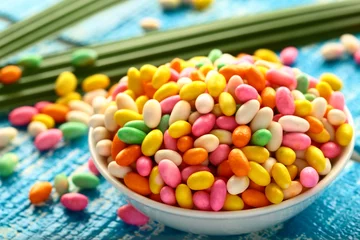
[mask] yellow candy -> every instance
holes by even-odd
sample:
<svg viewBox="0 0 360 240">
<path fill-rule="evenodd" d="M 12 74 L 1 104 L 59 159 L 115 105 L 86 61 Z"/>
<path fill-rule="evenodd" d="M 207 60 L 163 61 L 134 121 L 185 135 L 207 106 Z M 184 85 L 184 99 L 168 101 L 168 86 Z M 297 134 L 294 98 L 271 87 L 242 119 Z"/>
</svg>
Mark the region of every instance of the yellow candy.
<svg viewBox="0 0 360 240">
<path fill-rule="evenodd" d="M 311 167 L 313 167 L 317 172 L 321 172 L 325 169 L 326 165 L 326 160 L 322 151 L 318 148 L 314 146 L 310 146 L 305 152 L 305 159 Z"/>
<path fill-rule="evenodd" d="M 162 85 L 168 82 L 171 76 L 171 72 L 169 67 L 164 65 L 163 65 L 159 67 L 153 76 L 152 81 L 152 85 L 155 89 L 159 89 Z"/>
<path fill-rule="evenodd" d="M 123 93 L 129 95 L 134 101 L 136 98 L 135 94 L 132 90 L 128 89 L 124 91 L 125 92 Z"/>
<path fill-rule="evenodd" d="M 209 5 L 214 1 L 212 0 L 193 0 L 192 3 L 195 9 L 200 10 L 202 10 L 208 7 L 209 7 Z"/>
<path fill-rule="evenodd" d="M 324 128 L 322 132 L 317 134 L 308 132 L 309 133 L 307 133 L 310 138 L 314 141 L 320 143 L 325 143 L 329 141 L 330 141 L 331 136 L 330 135 L 328 131 Z"/>
<path fill-rule="evenodd" d="M 140 77 L 141 81 L 146 82 L 152 81 L 152 79 L 154 75 L 157 70 L 157 67 L 154 66 L 149 64 L 144 64 L 140 69 Z"/>
<path fill-rule="evenodd" d="M 211 65 L 204 65 L 199 68 L 200 72 L 201 72 L 205 75 L 203 76 L 206 76 L 208 72 L 214 69 L 215 68 Z"/>
<path fill-rule="evenodd" d="M 180 184 L 176 187 L 175 194 L 176 200 L 178 204 L 181 208 L 186 208 L 190 209 L 193 208 L 192 193 L 189 187 L 185 184 Z"/>
<path fill-rule="evenodd" d="M 219 100 L 219 104 L 222 112 L 227 116 L 231 116 L 235 114 L 236 110 L 236 103 L 234 99 L 230 93 L 226 92 L 222 92 L 220 95 Z"/>
<path fill-rule="evenodd" d="M 342 87 L 342 81 L 339 77 L 334 74 L 330 73 L 325 73 L 320 76 L 320 82 L 324 82 L 328 83 L 331 87 L 333 91 L 339 91 Z"/>
<path fill-rule="evenodd" d="M 269 174 L 264 167 L 263 167 L 259 164 L 253 161 L 250 161 L 249 163 L 251 168 L 248 174 L 248 176 L 252 181 L 261 186 L 266 186 L 270 183 L 271 179 Z"/>
<path fill-rule="evenodd" d="M 216 103 L 218 104 L 215 104 L 213 109 L 212 112 L 216 117 L 222 116 L 223 114 L 221 109 L 220 104 Z"/>
<path fill-rule="evenodd" d="M 291 178 L 293 181 L 296 177 L 298 172 L 298 167 L 295 165 L 290 165 L 285 167 L 287 168 Z"/>
<path fill-rule="evenodd" d="M 226 130 L 220 129 L 217 129 L 213 130 L 209 133 L 214 135 L 219 139 L 219 143 L 222 144 L 227 144 L 231 145 L 232 143 L 232 133 Z"/>
<path fill-rule="evenodd" d="M 143 108 L 145 104 L 149 99 L 147 96 L 143 95 L 141 96 L 139 96 L 135 101 L 137 107 L 140 114 L 142 113 L 143 109 Z"/>
<path fill-rule="evenodd" d="M 274 183 L 270 183 L 265 189 L 265 194 L 268 200 L 274 204 L 278 204 L 282 202 L 284 198 L 284 195 L 280 187 Z"/>
<path fill-rule="evenodd" d="M 207 89 L 209 94 L 214 97 L 218 97 L 224 90 L 226 86 L 226 81 L 225 77 L 221 74 L 213 74 L 209 79 L 207 82 Z"/>
<path fill-rule="evenodd" d="M 204 82 L 198 81 L 194 81 L 190 83 L 183 86 L 180 91 L 180 98 L 183 100 L 192 101 L 190 100 L 195 100 L 200 94 L 204 93 L 206 89 L 206 85 Z"/>
<path fill-rule="evenodd" d="M 320 97 L 322 97 L 326 99 L 329 99 L 332 94 L 333 91 L 330 85 L 326 82 L 320 82 L 316 85 L 316 89 L 318 90 Z"/>
<path fill-rule="evenodd" d="M 50 116 L 46 114 L 37 114 L 33 116 L 32 121 L 36 121 L 44 123 L 47 128 L 49 129 L 54 127 L 55 126 L 55 122 L 54 119 Z"/>
<path fill-rule="evenodd" d="M 268 150 L 266 148 L 258 146 L 247 146 L 242 148 L 241 149 L 241 150 L 245 155 L 249 161 L 254 161 L 258 163 L 263 163 L 269 158 L 270 154 Z"/>
<path fill-rule="evenodd" d="M 296 154 L 295 151 L 288 147 L 284 147 L 282 146 L 277 150 L 275 154 L 277 161 L 285 165 L 289 165 L 293 164 L 296 158 Z"/>
<path fill-rule="evenodd" d="M 71 72 L 62 72 L 58 77 L 55 83 L 55 90 L 58 96 L 63 96 L 75 90 L 77 85 L 77 79 L 75 75 Z"/>
<path fill-rule="evenodd" d="M 86 78 L 85 79 L 82 84 L 82 87 L 85 92 L 88 92 L 99 89 L 105 89 L 109 86 L 110 82 L 110 81 L 109 77 L 103 74 L 95 74 Z"/>
<path fill-rule="evenodd" d="M 297 116 L 304 117 L 310 115 L 312 111 L 312 106 L 311 102 L 305 99 L 301 99 L 303 100 L 295 100 L 295 113 L 293 113 Z"/>
<path fill-rule="evenodd" d="M 154 194 L 159 194 L 161 189 L 164 185 L 164 182 L 161 177 L 159 171 L 158 166 L 154 166 L 156 167 L 153 167 L 149 177 L 149 183 L 150 191 Z"/>
<path fill-rule="evenodd" d="M 280 61 L 278 57 L 275 52 L 272 51 L 268 49 L 259 49 L 255 51 L 254 56 L 258 57 L 259 58 L 267 61 L 276 63 L 280 63 Z"/>
<path fill-rule="evenodd" d="M 345 123 L 341 125 L 340 125 L 337 129 L 335 133 L 335 138 L 337 143 L 342 146 L 346 146 L 349 145 L 352 139 L 353 135 L 353 129 L 350 124 Z"/>
<path fill-rule="evenodd" d="M 161 131 L 157 129 L 155 129 L 153 130 L 147 134 L 142 143 L 141 148 L 143 155 L 148 156 L 153 156 L 158 150 L 160 148 L 163 141 L 163 135 Z"/>
<path fill-rule="evenodd" d="M 260 70 L 260 71 L 263 75 L 265 77 L 268 70 L 269 69 L 264 66 L 256 66 L 257 69 Z"/>
<path fill-rule="evenodd" d="M 143 86 L 140 77 L 140 71 L 137 69 L 133 67 L 129 68 L 127 73 L 128 81 L 128 89 L 133 91 L 135 95 L 135 96 L 139 96 L 143 94 L 144 92 Z"/>
<path fill-rule="evenodd" d="M 179 92 L 179 87 L 177 83 L 173 82 L 169 82 L 161 86 L 155 93 L 153 97 L 156 100 L 160 102 L 166 98 L 172 96 L 177 95 Z"/>
<path fill-rule="evenodd" d="M 170 126 L 168 130 L 169 135 L 173 138 L 179 138 L 186 135 L 190 134 L 192 129 L 190 123 L 186 122 L 188 121 L 180 120 L 179 120 L 170 125 Z"/>
<path fill-rule="evenodd" d="M 287 189 L 290 186 L 291 182 L 291 177 L 288 170 L 287 169 L 284 164 L 280 163 L 275 163 L 272 168 L 271 173 L 272 176 L 277 185 L 283 189 Z"/>
<path fill-rule="evenodd" d="M 190 175 L 187 181 L 187 183 L 188 187 L 192 190 L 204 190 L 210 188 L 213 184 L 215 180 L 213 174 L 207 171 L 198 171 L 200 172 L 196 172 Z"/>
<path fill-rule="evenodd" d="M 116 111 L 114 115 L 115 122 L 120 126 L 122 127 L 128 122 L 134 120 L 142 120 L 143 118 L 144 117 L 140 114 L 134 111 L 127 109 L 123 109 Z"/>
<path fill-rule="evenodd" d="M 222 209 L 226 211 L 231 211 L 242 210 L 244 207 L 244 203 L 242 199 L 238 196 L 236 195 L 232 195 L 228 193 L 227 192 L 223 208 Z"/>
<path fill-rule="evenodd" d="M 71 92 L 62 97 L 57 99 L 56 102 L 56 103 L 64 105 L 68 105 L 69 102 L 73 100 L 81 100 L 82 98 L 82 96 L 77 92 Z"/>
</svg>

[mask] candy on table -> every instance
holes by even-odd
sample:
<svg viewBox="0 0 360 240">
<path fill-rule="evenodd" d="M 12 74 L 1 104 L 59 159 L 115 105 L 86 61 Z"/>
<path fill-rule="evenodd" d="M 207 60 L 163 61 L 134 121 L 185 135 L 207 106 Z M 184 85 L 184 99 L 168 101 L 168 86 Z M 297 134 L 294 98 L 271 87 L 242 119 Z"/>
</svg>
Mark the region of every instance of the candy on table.
<svg viewBox="0 0 360 240">
<path fill-rule="evenodd" d="M 191 2 L 194 8 L 198 10 L 203 10 L 207 8 L 212 4 L 213 0 L 191 0 Z"/>
<path fill-rule="evenodd" d="M 334 60 L 339 59 L 344 55 L 345 51 L 345 50 L 344 46 L 340 43 L 326 43 L 321 49 L 321 53 L 322 55 L 325 60 Z"/>
<path fill-rule="evenodd" d="M 153 31 L 158 30 L 161 26 L 161 24 L 159 20 L 155 18 L 154 18 L 146 17 L 148 18 L 143 18 L 140 23 L 141 28 L 145 31 Z"/>
<path fill-rule="evenodd" d="M 9 177 L 14 171 L 17 165 L 19 160 L 17 155 L 13 153 L 6 153 L 0 157 L 0 177 Z"/>
<path fill-rule="evenodd" d="M 108 164 L 109 173 L 120 180 L 130 189 L 143 196 L 158 195 L 157 201 L 185 208 L 213 211 L 242 210 L 244 206 L 259 207 L 280 203 L 301 193 L 303 187 L 314 187 L 322 177 L 330 172 L 333 159 L 340 155 L 342 148 L 350 144 L 354 131 L 348 123 L 344 108 L 344 96 L 339 91 L 342 87 L 341 80 L 333 74 L 325 73 L 316 80 L 297 69 L 281 66 L 281 60 L 289 64 L 297 58 L 292 55 L 296 50 L 290 48 L 291 59 L 283 60 L 269 49 L 259 49 L 254 56 L 247 55 L 248 61 L 236 61 L 241 55 L 237 58 L 217 50 L 212 50 L 208 57 L 196 57 L 188 61 L 175 59 L 170 63 L 157 67 L 150 65 L 145 65 L 139 69 L 129 68 L 127 80 L 102 113 L 91 116 L 89 123 L 96 133 L 96 149 L 101 156 L 113 159 Z M 217 69 L 213 67 L 221 61 L 227 61 L 227 65 Z M 199 62 L 210 65 L 212 70 L 205 70 Z M 147 85 L 154 90 L 144 90 Z M 179 60 L 182 64 L 176 65 Z"/>
<path fill-rule="evenodd" d="M 60 196 L 64 194 L 69 192 L 69 182 L 67 176 L 64 174 L 59 174 L 55 176 L 54 181 L 54 186 L 56 191 Z"/>
<path fill-rule="evenodd" d="M 161 7 L 165 10 L 173 10 L 179 8 L 181 6 L 182 2 L 181 0 L 159 0 L 159 3 Z"/>
<path fill-rule="evenodd" d="M 149 220 L 149 218 L 129 204 L 126 204 L 118 209 L 117 212 L 118 217 L 124 221 L 126 223 L 132 225 L 140 226 L 146 224 Z"/>
<path fill-rule="evenodd" d="M 280 56 L 281 62 L 285 65 L 290 66 L 294 64 L 298 55 L 298 51 L 297 48 L 293 47 L 286 47 L 280 52 Z"/>
<path fill-rule="evenodd" d="M 0 83 L 5 84 L 12 84 L 16 82 L 20 79 L 22 75 L 22 71 L 20 67 L 13 65 L 9 65 L 7 66 L 6 66 L 1 69 L 0 70 Z"/>
<path fill-rule="evenodd" d="M 38 204 L 46 201 L 50 196 L 52 190 L 52 186 L 51 183 L 47 182 L 36 182 L 31 188 L 29 194 L 29 199 L 32 204 Z"/>
<path fill-rule="evenodd" d="M 82 194 L 78 193 L 65 193 L 61 198 L 60 200 L 62 205 L 66 208 L 72 211 L 81 211 L 85 209 L 87 207 L 88 203 L 88 197 Z"/>
<path fill-rule="evenodd" d="M 72 53 L 71 59 L 71 63 L 75 66 L 77 67 L 81 67 L 90 66 L 94 64 L 98 57 L 98 55 L 96 51 L 92 49 L 78 49 Z"/>
<path fill-rule="evenodd" d="M 17 136 L 18 132 L 16 128 L 10 127 L 3 127 L 5 128 L 0 128 L 0 148 L 2 148 L 6 146 L 11 143 L 11 142 Z"/>
<path fill-rule="evenodd" d="M 350 34 L 343 34 L 340 38 L 340 43 L 328 43 L 323 46 L 321 50 L 322 57 L 326 60 L 334 60 L 339 59 L 343 56 L 344 56 L 346 52 L 354 56 L 354 60 L 358 65 L 360 61 L 359 59 L 360 43 L 360 41 L 354 35 Z"/>
<path fill-rule="evenodd" d="M 42 56 L 37 54 L 27 54 L 29 55 L 22 56 L 17 63 L 19 65 L 24 67 L 25 68 L 39 68 L 43 60 Z"/>
</svg>

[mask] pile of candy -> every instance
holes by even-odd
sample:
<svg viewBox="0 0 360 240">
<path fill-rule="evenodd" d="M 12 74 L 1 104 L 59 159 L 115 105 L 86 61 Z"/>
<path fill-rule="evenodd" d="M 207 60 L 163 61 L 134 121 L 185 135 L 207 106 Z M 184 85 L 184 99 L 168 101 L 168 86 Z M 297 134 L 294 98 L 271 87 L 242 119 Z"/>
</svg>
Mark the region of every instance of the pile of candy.
<svg viewBox="0 0 360 240">
<path fill-rule="evenodd" d="M 342 87 L 342 81 L 334 74 L 324 73 L 318 80 L 296 69 L 282 65 L 276 54 L 266 49 L 259 49 L 254 56 L 242 54 L 235 57 L 215 49 L 206 57 L 195 57 L 187 61 L 176 58 L 170 62 L 158 67 L 147 64 L 138 69 L 130 68 L 126 77 L 122 78 L 109 92 L 108 104 L 102 110 L 90 118 L 89 124 L 93 129 L 93 136 L 98 154 L 107 159 L 109 173 L 120 180 L 131 190 L 159 202 L 184 208 L 213 211 L 226 210 L 237 210 L 267 206 L 296 196 L 307 189 L 316 186 L 321 176 L 328 174 L 331 169 L 332 161 L 341 154 L 343 148 L 349 144 L 353 136 L 353 129 L 347 122 L 347 117 L 344 111 L 345 103 L 343 94 L 339 91 Z M 290 65 L 296 60 L 297 49 L 289 48 L 281 54 L 281 60 Z"/>
</svg>

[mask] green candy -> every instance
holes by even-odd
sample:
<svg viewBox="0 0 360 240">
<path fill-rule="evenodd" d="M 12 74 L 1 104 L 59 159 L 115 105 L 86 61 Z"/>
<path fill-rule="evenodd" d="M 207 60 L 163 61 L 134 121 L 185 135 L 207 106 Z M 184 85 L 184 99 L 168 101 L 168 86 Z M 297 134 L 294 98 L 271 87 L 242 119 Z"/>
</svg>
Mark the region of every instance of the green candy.
<svg viewBox="0 0 360 240">
<path fill-rule="evenodd" d="M 259 129 L 252 135 L 251 139 L 251 143 L 258 146 L 265 146 L 271 140 L 272 136 L 271 132 L 269 130 L 265 129 Z"/>
<path fill-rule="evenodd" d="M 221 63 L 217 65 L 217 69 L 219 70 L 223 67 L 227 65 L 228 64 L 222 63 Z"/>
<path fill-rule="evenodd" d="M 55 176 L 54 182 L 54 186 L 56 191 L 60 196 L 64 194 L 69 192 L 69 184 L 67 176 L 64 174 L 59 174 Z"/>
<path fill-rule="evenodd" d="M 36 68 L 40 67 L 41 64 L 43 60 L 42 56 L 37 54 L 31 54 L 23 57 L 18 61 L 18 65 L 24 66 L 26 68 Z"/>
<path fill-rule="evenodd" d="M 168 114 L 164 115 L 163 115 L 161 119 L 160 123 L 157 128 L 164 134 L 165 132 L 169 127 L 169 121 L 170 115 Z"/>
<path fill-rule="evenodd" d="M 135 128 L 143 132 L 148 133 L 152 130 L 150 128 L 146 126 L 145 122 L 142 120 L 135 120 L 127 122 L 124 126 L 125 127 Z"/>
<path fill-rule="evenodd" d="M 310 101 L 310 102 L 314 100 L 316 97 L 314 94 L 310 93 L 305 93 L 304 95 L 306 100 Z"/>
<path fill-rule="evenodd" d="M 135 128 L 129 127 L 124 127 L 120 129 L 119 130 L 117 133 L 118 138 L 122 141 L 127 144 L 138 144 L 138 145 L 142 144 L 143 141 L 146 136 L 146 133 L 142 131 Z"/>
<path fill-rule="evenodd" d="M 80 49 L 75 51 L 74 51 L 72 55 L 72 59 L 71 62 L 74 66 L 81 67 L 89 66 L 94 64 L 98 57 L 98 55 L 96 51 L 91 49 Z"/>
<path fill-rule="evenodd" d="M 78 187 L 82 189 L 92 189 L 96 188 L 99 184 L 100 182 L 98 177 L 93 174 L 88 172 L 83 172 L 85 173 L 77 173 L 72 176 L 72 182 Z"/>
<path fill-rule="evenodd" d="M 222 51 L 218 49 L 213 49 L 209 54 L 208 56 L 209 60 L 213 63 L 222 56 Z"/>
<path fill-rule="evenodd" d="M 194 66 L 199 69 L 200 68 L 204 65 L 204 62 L 199 62 Z"/>
<path fill-rule="evenodd" d="M 7 177 L 14 173 L 15 168 L 17 165 L 19 160 L 17 155 L 13 153 L 6 153 L 1 157 L 0 158 L 0 177 Z"/>
<path fill-rule="evenodd" d="M 303 74 L 300 74 L 296 76 L 297 84 L 297 85 L 296 89 L 298 90 L 304 94 L 307 92 L 309 86 L 309 82 L 307 76 Z"/>
<path fill-rule="evenodd" d="M 63 124 L 58 128 L 62 131 L 62 132 L 65 139 L 68 140 L 75 139 L 80 137 L 86 135 L 88 130 L 88 126 L 86 124 L 78 122 L 68 122 Z"/>
</svg>

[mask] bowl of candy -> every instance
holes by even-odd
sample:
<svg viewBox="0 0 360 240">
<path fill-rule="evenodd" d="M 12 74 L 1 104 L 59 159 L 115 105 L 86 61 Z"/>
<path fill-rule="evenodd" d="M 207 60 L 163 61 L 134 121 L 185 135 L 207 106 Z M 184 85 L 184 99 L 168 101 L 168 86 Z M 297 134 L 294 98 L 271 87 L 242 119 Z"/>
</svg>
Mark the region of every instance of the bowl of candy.
<svg viewBox="0 0 360 240">
<path fill-rule="evenodd" d="M 127 75 L 110 90 L 108 101 L 90 119 L 89 146 L 95 165 L 103 176 L 126 197 L 133 206 L 150 218 L 173 228 L 197 234 L 222 235 L 231 235 L 258 231 L 288 220 L 312 204 L 325 188 L 334 181 L 350 158 L 354 145 L 353 122 L 350 111 L 346 108 L 343 94 L 339 91 L 342 86 L 341 80 L 333 74 L 325 73 L 318 80 L 297 69 L 258 59 L 249 55 L 240 55 L 236 57 L 213 50 L 208 57 L 196 57 L 186 61 L 177 58 L 166 64 L 158 67 L 147 64 L 138 69 L 130 68 Z"/>
</svg>

